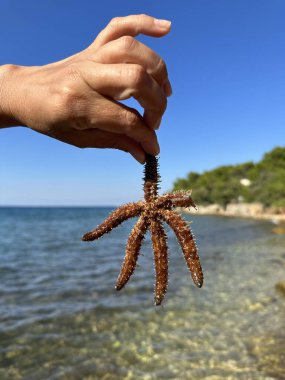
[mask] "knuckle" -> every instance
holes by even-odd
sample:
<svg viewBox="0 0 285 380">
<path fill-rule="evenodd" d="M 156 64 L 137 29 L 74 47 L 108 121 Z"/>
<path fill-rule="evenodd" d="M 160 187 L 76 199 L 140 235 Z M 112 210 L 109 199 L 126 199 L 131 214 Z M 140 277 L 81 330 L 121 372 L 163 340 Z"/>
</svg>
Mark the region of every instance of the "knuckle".
<svg viewBox="0 0 285 380">
<path fill-rule="evenodd" d="M 71 87 L 73 86 L 65 85 L 62 89 L 61 98 L 60 103 L 62 108 L 68 116 L 73 117 L 79 116 L 79 115 L 84 113 L 84 106 L 85 100 Z"/>
<path fill-rule="evenodd" d="M 136 40 L 131 36 L 124 36 L 120 38 L 119 37 L 119 41 L 124 51 L 128 51 L 133 49 L 134 48 L 136 44 Z"/>
<path fill-rule="evenodd" d="M 136 22 L 136 29 L 139 30 L 145 25 L 146 21 L 147 15 L 143 14 L 140 14 L 136 15 L 135 24 Z"/>
<path fill-rule="evenodd" d="M 160 56 L 156 66 L 158 72 L 161 72 L 164 77 L 164 79 L 166 79 L 168 75 L 167 70 L 166 64 L 164 60 L 163 60 Z"/>
<path fill-rule="evenodd" d="M 80 84 L 81 80 L 80 75 L 77 68 L 73 65 L 69 65 L 69 67 L 65 69 L 63 73 L 61 73 L 61 80 L 59 81 L 57 93 L 57 102 L 61 109 L 70 115 L 82 113 L 80 111 L 84 111 L 86 100 L 84 94 L 81 89 Z"/>
<path fill-rule="evenodd" d="M 134 65 L 128 69 L 128 74 L 131 86 L 135 88 L 138 88 L 145 84 L 146 80 L 146 71 L 142 66 L 138 65 Z"/>
<path fill-rule="evenodd" d="M 139 116 L 137 111 L 133 111 L 123 110 L 122 115 L 123 122 L 125 127 L 125 133 L 127 134 L 136 127 L 139 122 Z"/>
<path fill-rule="evenodd" d="M 146 18 L 147 17 L 148 17 L 146 14 L 142 13 L 137 16 L 139 22 L 144 22 Z"/>
<path fill-rule="evenodd" d="M 61 97 L 61 103 L 64 107 L 65 108 L 74 108 L 70 106 L 73 106 L 76 101 L 77 97 L 77 95 L 71 83 L 66 82 L 62 85 L 60 97 Z"/>
<path fill-rule="evenodd" d="M 120 23 L 121 21 L 121 17 L 115 17 L 111 19 L 108 25 L 109 26 L 113 27 L 117 27 Z"/>
</svg>

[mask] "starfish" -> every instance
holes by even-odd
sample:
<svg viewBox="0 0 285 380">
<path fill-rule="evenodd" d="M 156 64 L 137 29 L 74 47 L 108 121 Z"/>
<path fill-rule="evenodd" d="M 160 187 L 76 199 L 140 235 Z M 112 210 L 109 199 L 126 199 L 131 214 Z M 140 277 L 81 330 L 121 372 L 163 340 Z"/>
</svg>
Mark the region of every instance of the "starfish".
<svg viewBox="0 0 285 380">
<path fill-rule="evenodd" d="M 151 233 L 151 237 L 154 254 L 154 259 L 156 276 L 155 291 L 155 305 L 160 305 L 162 302 L 166 293 L 168 284 L 168 253 L 167 238 L 162 222 L 166 222 L 173 230 L 182 249 L 186 262 L 196 286 L 201 287 L 203 283 L 203 275 L 200 263 L 195 239 L 187 222 L 177 213 L 173 209 L 177 207 L 196 207 L 191 195 L 191 191 L 180 191 L 158 196 L 158 185 L 160 178 L 158 171 L 158 162 L 156 157 L 150 155 L 146 155 L 146 159 L 144 175 L 144 201 L 139 201 L 135 203 L 128 203 L 116 209 L 98 226 L 93 230 L 83 235 L 82 241 L 92 241 L 98 239 L 129 218 L 138 217 L 137 221 L 129 236 L 127 243 L 125 256 L 116 285 L 116 290 L 122 289 L 129 280 L 135 269 L 143 239 L 148 229 Z"/>
</svg>

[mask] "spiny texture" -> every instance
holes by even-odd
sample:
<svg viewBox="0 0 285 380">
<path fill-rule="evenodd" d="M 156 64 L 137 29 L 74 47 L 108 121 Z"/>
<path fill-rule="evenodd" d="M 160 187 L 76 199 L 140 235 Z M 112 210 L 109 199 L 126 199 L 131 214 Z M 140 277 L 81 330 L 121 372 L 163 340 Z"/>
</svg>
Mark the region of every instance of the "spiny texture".
<svg viewBox="0 0 285 380">
<path fill-rule="evenodd" d="M 86 233 L 82 238 L 83 241 L 92 241 L 97 239 L 119 225 L 126 220 L 133 217 L 140 217 L 129 235 L 125 256 L 120 273 L 117 280 L 116 289 L 120 291 L 126 284 L 135 270 L 140 250 L 145 235 L 148 229 L 151 234 L 156 275 L 155 292 L 155 304 L 159 306 L 162 302 L 166 293 L 168 284 L 168 253 L 167 238 L 163 226 L 163 222 L 166 222 L 173 230 L 181 247 L 188 267 L 191 273 L 194 283 L 200 288 L 203 283 L 203 274 L 199 259 L 198 252 L 194 237 L 186 221 L 177 213 L 172 210 L 176 207 L 196 207 L 191 195 L 191 191 L 182 191 L 158 196 L 158 185 L 160 177 L 158 171 L 158 165 L 156 157 L 147 154 L 144 175 L 144 201 L 140 201 L 135 203 L 129 203 L 118 208 L 107 217 L 104 222 L 90 232 Z"/>
</svg>

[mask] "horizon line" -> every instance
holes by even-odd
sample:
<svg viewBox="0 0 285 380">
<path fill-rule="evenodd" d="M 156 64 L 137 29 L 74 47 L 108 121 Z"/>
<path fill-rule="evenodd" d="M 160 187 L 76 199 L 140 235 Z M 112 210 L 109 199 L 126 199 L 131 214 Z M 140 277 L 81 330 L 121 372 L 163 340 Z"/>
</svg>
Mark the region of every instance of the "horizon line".
<svg viewBox="0 0 285 380">
<path fill-rule="evenodd" d="M 0 208 L 45 208 L 87 208 L 98 207 L 105 208 L 118 207 L 118 205 L 71 205 L 56 205 L 50 204 L 52 205 L 46 204 L 38 204 L 34 205 L 24 204 L 19 204 L 1 205 L 0 203 Z"/>
</svg>

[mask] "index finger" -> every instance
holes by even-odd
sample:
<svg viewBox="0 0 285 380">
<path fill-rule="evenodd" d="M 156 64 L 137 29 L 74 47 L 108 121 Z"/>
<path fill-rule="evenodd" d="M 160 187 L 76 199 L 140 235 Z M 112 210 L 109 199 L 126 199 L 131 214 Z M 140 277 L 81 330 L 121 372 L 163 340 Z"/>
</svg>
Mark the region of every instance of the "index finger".
<svg viewBox="0 0 285 380">
<path fill-rule="evenodd" d="M 125 35 L 133 36 L 134 37 L 140 34 L 156 37 L 162 37 L 170 31 L 171 26 L 171 22 L 167 20 L 156 19 L 156 18 L 143 14 L 138 15 L 131 15 L 123 17 L 117 17 L 112 19 L 106 27 L 99 34 L 92 45 L 98 47 L 99 47 L 111 41 L 121 37 Z"/>
</svg>

